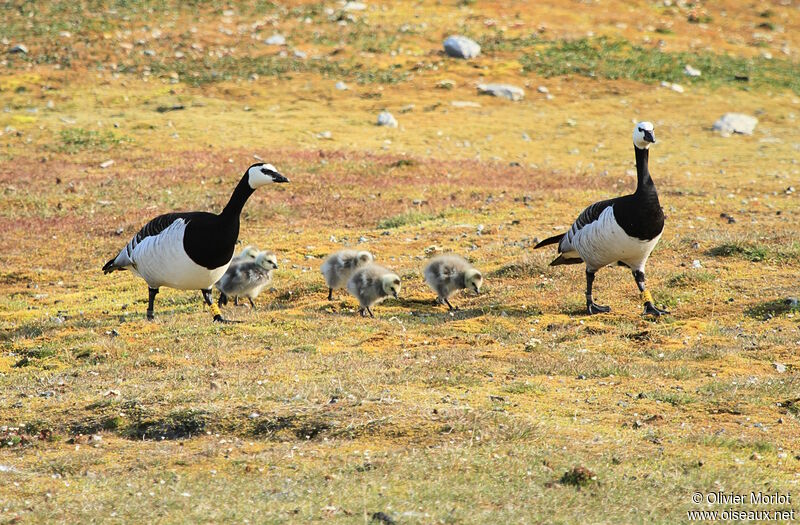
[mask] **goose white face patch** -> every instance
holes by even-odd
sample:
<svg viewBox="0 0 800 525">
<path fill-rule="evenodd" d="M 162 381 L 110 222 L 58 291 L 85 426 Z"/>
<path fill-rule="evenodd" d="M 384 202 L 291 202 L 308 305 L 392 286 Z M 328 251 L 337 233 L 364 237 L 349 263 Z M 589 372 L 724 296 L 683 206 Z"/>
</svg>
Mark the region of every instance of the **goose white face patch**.
<svg viewBox="0 0 800 525">
<path fill-rule="evenodd" d="M 635 127 L 633 133 L 633 141 L 636 147 L 640 149 L 648 149 L 652 142 L 646 139 L 646 135 L 654 139 L 654 125 L 650 122 L 644 121 L 638 123 Z"/>
<path fill-rule="evenodd" d="M 277 174 L 278 172 L 274 166 L 270 164 L 259 164 L 251 166 L 248 170 L 248 183 L 251 188 L 255 189 L 261 186 L 274 182 L 272 174 Z"/>
</svg>

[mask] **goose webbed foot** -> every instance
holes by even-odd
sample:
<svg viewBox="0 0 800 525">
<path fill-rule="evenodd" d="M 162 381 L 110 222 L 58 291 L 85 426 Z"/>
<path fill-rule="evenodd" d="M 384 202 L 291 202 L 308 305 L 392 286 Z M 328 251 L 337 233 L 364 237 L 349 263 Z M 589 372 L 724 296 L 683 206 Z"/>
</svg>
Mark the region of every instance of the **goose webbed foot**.
<svg viewBox="0 0 800 525">
<path fill-rule="evenodd" d="M 660 317 L 660 316 L 669 314 L 670 312 L 666 310 L 662 310 L 654 306 L 653 303 L 649 301 L 645 303 L 643 315 L 651 315 L 656 317 Z"/>
<path fill-rule="evenodd" d="M 223 318 L 221 314 L 215 314 L 213 318 L 213 322 L 223 324 L 236 324 L 240 322 L 238 321 L 229 320 L 224 318 Z"/>
<path fill-rule="evenodd" d="M 149 321 L 154 321 L 154 314 L 153 310 L 147 310 L 146 313 L 146 319 Z"/>
<path fill-rule="evenodd" d="M 457 311 L 458 309 L 458 307 L 453 307 L 451 303 L 450 303 L 448 299 L 444 299 L 445 304 L 448 306 L 450 312 L 451 311 Z"/>
<path fill-rule="evenodd" d="M 250 304 L 251 308 L 251 309 L 255 311 L 257 309 L 251 297 L 250 299 L 248 296 L 248 300 Z"/>
<path fill-rule="evenodd" d="M 600 305 L 596 304 L 592 299 L 587 302 L 587 311 L 589 315 L 593 315 L 603 313 L 607 313 L 611 311 L 609 306 Z"/>
<path fill-rule="evenodd" d="M 368 314 L 369 314 L 371 318 L 373 318 L 375 317 L 374 314 L 369 307 L 366 307 L 366 310 Z"/>
</svg>

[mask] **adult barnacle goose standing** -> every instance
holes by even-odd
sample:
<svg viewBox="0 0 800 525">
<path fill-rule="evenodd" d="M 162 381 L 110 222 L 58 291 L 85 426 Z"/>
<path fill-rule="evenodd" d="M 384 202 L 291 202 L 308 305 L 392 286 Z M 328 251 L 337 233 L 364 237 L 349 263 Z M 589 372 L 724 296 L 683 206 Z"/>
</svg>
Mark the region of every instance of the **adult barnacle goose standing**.
<svg viewBox="0 0 800 525">
<path fill-rule="evenodd" d="M 153 219 L 144 226 L 116 256 L 103 266 L 103 273 L 129 269 L 147 282 L 149 289 L 147 316 L 149 320 L 153 319 L 154 299 L 162 286 L 178 289 L 201 291 L 206 304 L 210 307 L 215 321 L 224 322 L 218 307 L 212 302 L 211 287 L 226 271 L 231 261 L 239 232 L 240 214 L 246 201 L 258 187 L 275 182 L 289 182 L 271 164 L 257 163 L 248 168 L 233 192 L 228 203 L 220 214 L 204 212 L 184 212 L 164 214 Z"/>
<path fill-rule="evenodd" d="M 645 289 L 645 264 L 663 232 L 664 216 L 648 167 L 649 146 L 656 142 L 652 122 L 639 122 L 633 132 L 637 173 L 637 188 L 633 194 L 593 203 L 581 213 L 568 232 L 547 239 L 537 244 L 535 248 L 557 243 L 559 255 L 550 265 L 586 263 L 586 302 L 588 314 L 593 314 L 610 311 L 609 307 L 595 304 L 592 297 L 592 287 L 596 272 L 602 267 L 615 263 L 630 267 L 644 303 L 645 314 L 659 316 L 668 312 L 655 307 L 650 292 Z"/>
</svg>

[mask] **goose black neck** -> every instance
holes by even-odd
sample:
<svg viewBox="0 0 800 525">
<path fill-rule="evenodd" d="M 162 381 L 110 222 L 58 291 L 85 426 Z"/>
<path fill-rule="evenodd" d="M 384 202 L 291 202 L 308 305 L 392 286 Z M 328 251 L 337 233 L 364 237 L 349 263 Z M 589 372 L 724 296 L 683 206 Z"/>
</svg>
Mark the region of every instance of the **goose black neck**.
<svg viewBox="0 0 800 525">
<path fill-rule="evenodd" d="M 641 193 L 645 192 L 650 193 L 655 191 L 655 187 L 649 172 L 649 149 L 641 149 L 635 146 L 634 145 L 635 152 L 637 175 L 637 187 L 636 192 Z"/>
<path fill-rule="evenodd" d="M 254 191 L 250 186 L 248 182 L 248 175 L 245 174 L 234 190 L 229 201 L 220 215 L 229 220 L 238 219 L 245 204 Z"/>
</svg>

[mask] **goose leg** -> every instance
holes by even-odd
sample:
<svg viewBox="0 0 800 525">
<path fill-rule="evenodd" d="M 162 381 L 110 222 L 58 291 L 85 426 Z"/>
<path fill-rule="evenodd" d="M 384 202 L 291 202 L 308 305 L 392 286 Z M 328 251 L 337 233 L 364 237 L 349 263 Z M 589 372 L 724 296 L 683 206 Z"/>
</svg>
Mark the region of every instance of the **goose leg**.
<svg viewBox="0 0 800 525">
<path fill-rule="evenodd" d="M 256 307 L 252 299 L 253 298 L 248 297 L 249 302 L 251 306 L 252 310 L 256 310 Z"/>
<path fill-rule="evenodd" d="M 146 314 L 146 319 L 152 321 L 154 318 L 154 301 L 156 296 L 159 292 L 159 288 L 149 288 L 149 292 L 148 307 Z"/>
<path fill-rule="evenodd" d="M 449 307 L 449 311 L 459 310 L 458 309 L 457 307 L 453 307 L 452 305 L 447 298 L 444 298 L 444 303 Z"/>
<path fill-rule="evenodd" d="M 644 301 L 644 315 L 652 315 L 658 317 L 662 315 L 669 314 L 669 311 L 659 309 L 655 307 L 650 292 L 645 289 L 645 275 L 643 271 L 639 270 L 634 270 L 633 275 L 642 297 Z"/>
<path fill-rule="evenodd" d="M 375 317 L 373 313 L 369 307 L 366 307 L 366 311 L 369 313 L 370 317 L 374 318 Z"/>
<path fill-rule="evenodd" d="M 595 272 L 587 269 L 586 274 L 587 287 L 586 290 L 586 301 L 587 311 L 590 316 L 599 313 L 605 313 L 610 312 L 610 307 L 596 304 L 593 300 L 592 293 L 592 288 L 595 276 Z"/>
<path fill-rule="evenodd" d="M 227 304 L 228 302 L 228 298 L 226 294 L 224 293 L 220 293 L 220 296 L 218 300 L 218 306 L 223 306 Z"/>
<path fill-rule="evenodd" d="M 333 289 L 331 288 L 329 288 L 328 300 L 331 301 L 333 301 Z"/>
<path fill-rule="evenodd" d="M 202 295 L 206 305 L 210 307 L 213 317 L 213 322 L 227 323 L 231 322 L 222 317 L 221 313 L 218 306 L 213 303 L 211 289 L 201 290 Z"/>
</svg>

